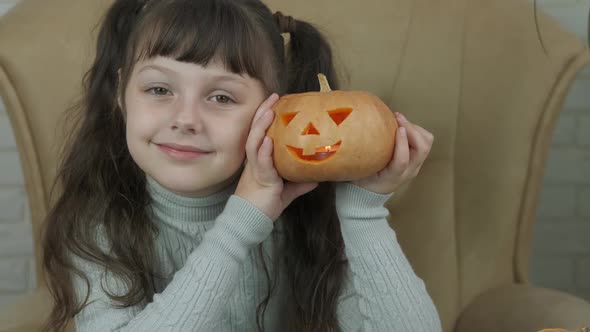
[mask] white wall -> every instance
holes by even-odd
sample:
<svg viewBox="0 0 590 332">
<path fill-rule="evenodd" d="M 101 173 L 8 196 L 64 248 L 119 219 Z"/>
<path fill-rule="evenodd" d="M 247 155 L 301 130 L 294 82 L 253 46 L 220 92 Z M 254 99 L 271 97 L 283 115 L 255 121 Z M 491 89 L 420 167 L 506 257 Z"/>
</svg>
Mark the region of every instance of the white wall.
<svg viewBox="0 0 590 332">
<path fill-rule="evenodd" d="M 533 283 L 544 286 L 563 290 L 583 297 L 590 300 L 590 67 L 579 75 L 568 96 L 564 110 L 561 114 L 548 161 L 542 196 L 538 213 L 538 221 L 535 230 L 530 276 Z M 590 7 L 590 0 L 540 0 L 539 5 L 581 38 L 587 39 L 587 24 Z"/>
<path fill-rule="evenodd" d="M 23 176 L 13 134 L 4 106 L 0 100 L 0 308 L 34 287 L 35 286 L 33 252 L 29 211 L 27 207 Z M 2 15 L 16 4 L 17 0 L 0 0 L 0 15 Z"/>
</svg>

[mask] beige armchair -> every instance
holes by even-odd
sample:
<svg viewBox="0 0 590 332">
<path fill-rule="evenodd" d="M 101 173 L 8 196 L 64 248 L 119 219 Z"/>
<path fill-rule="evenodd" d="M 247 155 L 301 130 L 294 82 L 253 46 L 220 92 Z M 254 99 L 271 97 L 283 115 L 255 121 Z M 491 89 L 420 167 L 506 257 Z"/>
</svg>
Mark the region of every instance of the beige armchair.
<svg viewBox="0 0 590 332">
<path fill-rule="evenodd" d="M 538 17 L 540 37 L 537 32 L 533 8 L 529 0 L 269 0 L 272 9 L 317 23 L 332 40 L 345 89 L 366 89 L 376 94 L 392 107 L 433 132 L 436 138 L 432 153 L 418 178 L 389 202 L 392 225 L 417 274 L 424 279 L 438 309 L 446 331 L 471 332 L 526 332 L 548 327 L 578 328 L 590 324 L 590 304 L 571 295 L 531 286 L 527 280 L 531 234 L 549 142 L 566 94 L 577 72 L 590 61 L 590 54 L 586 45 L 541 12 Z M 55 173 L 56 153 L 61 143 L 60 114 L 80 94 L 80 79 L 91 58 L 96 22 L 112 0 L 25 0 L 0 21 L 0 96 L 4 99 L 14 130 L 22 161 L 36 239 L 50 202 L 49 191 Z M 0 331 L 36 331 L 51 306 L 39 272 L 37 290 L 0 315 Z"/>
</svg>

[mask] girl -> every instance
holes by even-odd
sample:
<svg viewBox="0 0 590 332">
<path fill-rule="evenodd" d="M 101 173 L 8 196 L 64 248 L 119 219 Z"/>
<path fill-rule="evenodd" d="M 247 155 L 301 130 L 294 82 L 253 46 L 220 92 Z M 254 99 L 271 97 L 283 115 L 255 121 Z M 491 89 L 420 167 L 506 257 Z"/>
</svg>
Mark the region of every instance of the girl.
<svg viewBox="0 0 590 332">
<path fill-rule="evenodd" d="M 272 12 L 258 0 L 117 0 L 108 11 L 99 32 L 96 59 L 85 79 L 85 92 L 78 124 L 66 151 L 57 177 L 62 193 L 48 216 L 44 240 L 44 269 L 55 304 L 46 326 L 47 331 L 63 330 L 71 317 L 80 331 L 441 331 L 438 315 L 422 281 L 414 273 L 386 220 L 387 212 L 383 205 L 397 188 L 416 176 L 431 147 L 433 135 L 398 115 L 401 124 L 392 161 L 385 169 L 371 177 L 350 183 L 286 183 L 278 176 L 271 160 L 272 141 L 264 135 L 274 116 L 270 108 L 280 95 L 320 89 L 315 75 L 322 71 L 337 88 L 329 45 L 312 25 Z M 285 56 L 281 32 L 291 34 L 290 57 Z"/>
</svg>

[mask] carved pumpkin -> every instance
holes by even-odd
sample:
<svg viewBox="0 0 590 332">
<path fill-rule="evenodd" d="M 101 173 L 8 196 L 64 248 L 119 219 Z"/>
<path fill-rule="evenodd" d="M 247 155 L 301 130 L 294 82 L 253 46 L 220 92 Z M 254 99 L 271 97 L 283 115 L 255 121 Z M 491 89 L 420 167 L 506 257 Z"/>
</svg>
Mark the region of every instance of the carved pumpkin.
<svg viewBox="0 0 590 332">
<path fill-rule="evenodd" d="M 275 118 L 266 134 L 273 139 L 274 150 L 273 155 L 274 165 L 281 177 L 290 181 L 297 182 L 347 181 L 359 179 L 373 174 L 383 169 L 391 159 L 394 147 L 394 138 L 398 125 L 392 112 L 379 98 L 365 91 L 332 91 L 324 74 L 318 74 L 321 88 L 319 92 L 310 92 L 283 96 L 274 105 Z"/>
</svg>

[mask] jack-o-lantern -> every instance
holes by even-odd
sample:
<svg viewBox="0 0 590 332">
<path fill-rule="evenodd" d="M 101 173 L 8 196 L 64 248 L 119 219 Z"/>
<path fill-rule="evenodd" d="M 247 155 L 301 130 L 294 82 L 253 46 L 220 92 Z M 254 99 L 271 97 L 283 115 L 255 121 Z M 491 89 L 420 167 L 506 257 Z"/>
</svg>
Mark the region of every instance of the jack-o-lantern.
<svg viewBox="0 0 590 332">
<path fill-rule="evenodd" d="M 332 91 L 324 75 L 319 73 L 321 91 L 287 95 L 280 98 L 273 107 L 275 118 L 266 134 L 273 139 L 274 146 L 273 157 L 275 167 L 282 178 L 295 182 L 349 181 L 366 177 L 383 169 L 391 159 L 394 147 L 394 135 L 398 126 L 392 111 L 379 98 L 365 91 Z"/>
</svg>

